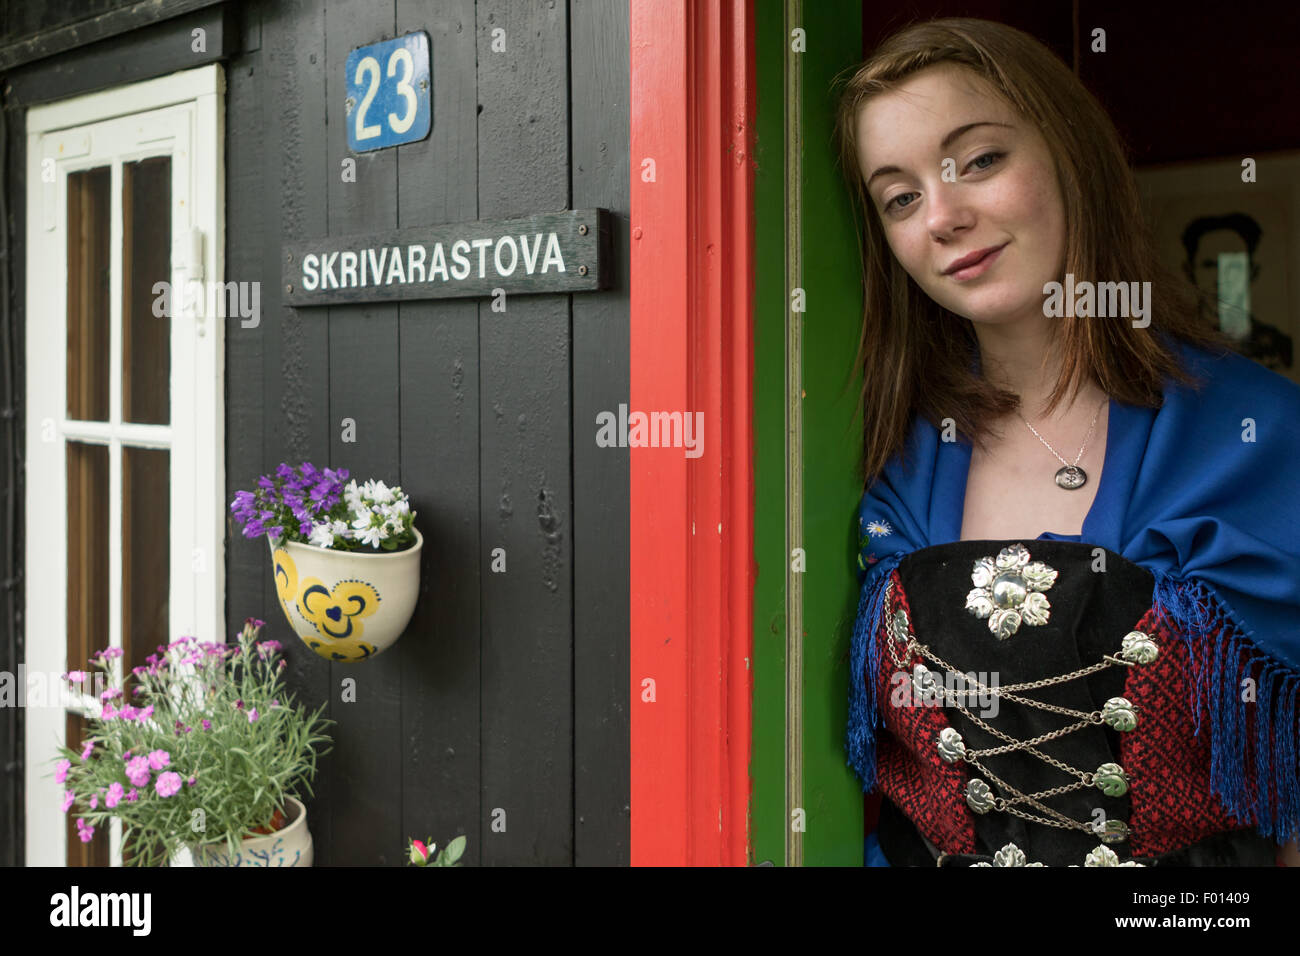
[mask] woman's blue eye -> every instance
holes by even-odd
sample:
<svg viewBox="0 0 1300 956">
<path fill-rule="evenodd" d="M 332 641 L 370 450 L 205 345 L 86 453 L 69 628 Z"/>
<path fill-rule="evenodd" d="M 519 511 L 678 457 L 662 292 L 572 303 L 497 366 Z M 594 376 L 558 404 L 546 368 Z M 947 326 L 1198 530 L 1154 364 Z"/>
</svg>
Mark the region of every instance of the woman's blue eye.
<svg viewBox="0 0 1300 956">
<path fill-rule="evenodd" d="M 972 166 L 984 159 L 989 159 L 993 161 L 987 165 L 979 166 L 978 169 L 983 170 L 989 168 L 1001 159 L 1006 154 L 995 151 L 990 151 L 979 156 L 972 160 L 968 167 Z"/>
<path fill-rule="evenodd" d="M 1007 154 L 997 151 L 990 151 L 976 157 L 968 164 L 967 169 L 975 167 L 976 171 L 984 171 L 997 164 Z M 911 201 L 903 203 L 898 202 L 903 198 L 917 195 L 909 192 L 897 195 L 885 205 L 883 211 L 888 213 L 897 203 L 900 210 L 912 204 Z M 983 160 L 991 160 L 987 164 L 975 166 Z"/>
</svg>

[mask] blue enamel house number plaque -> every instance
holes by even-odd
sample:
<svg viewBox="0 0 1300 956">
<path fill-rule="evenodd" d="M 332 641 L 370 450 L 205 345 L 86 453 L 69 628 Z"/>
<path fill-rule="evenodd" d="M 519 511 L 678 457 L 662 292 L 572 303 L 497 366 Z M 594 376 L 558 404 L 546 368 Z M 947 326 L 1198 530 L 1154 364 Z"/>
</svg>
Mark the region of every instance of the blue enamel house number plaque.
<svg viewBox="0 0 1300 956">
<path fill-rule="evenodd" d="M 428 35 L 421 31 L 351 50 L 346 60 L 346 124 L 349 148 L 356 153 L 391 147 L 424 139 L 430 133 L 432 89 Z"/>
</svg>

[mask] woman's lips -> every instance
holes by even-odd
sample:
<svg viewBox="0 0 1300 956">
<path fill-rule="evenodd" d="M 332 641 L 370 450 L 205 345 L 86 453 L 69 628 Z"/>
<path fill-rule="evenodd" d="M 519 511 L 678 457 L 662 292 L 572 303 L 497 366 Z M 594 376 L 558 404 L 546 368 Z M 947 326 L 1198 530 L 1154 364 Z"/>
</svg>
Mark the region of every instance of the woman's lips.
<svg viewBox="0 0 1300 956">
<path fill-rule="evenodd" d="M 998 258 L 1006 244 L 987 254 L 983 258 L 972 264 L 948 274 L 949 277 L 957 281 L 966 281 L 976 277 L 987 271 Z"/>
</svg>

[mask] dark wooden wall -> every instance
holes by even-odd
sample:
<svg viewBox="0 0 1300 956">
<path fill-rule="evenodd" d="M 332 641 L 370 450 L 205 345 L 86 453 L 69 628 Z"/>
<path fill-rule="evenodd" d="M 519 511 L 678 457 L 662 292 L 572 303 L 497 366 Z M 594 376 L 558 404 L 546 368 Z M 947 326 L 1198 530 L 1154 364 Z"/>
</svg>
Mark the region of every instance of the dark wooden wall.
<svg viewBox="0 0 1300 956">
<path fill-rule="evenodd" d="M 1300 22 L 1300 6 L 1247 1 L 1228 8 L 1212 0 L 1183 0 L 1154 3 L 1116 3 L 1111 0 L 905 0 L 886 9 L 872 0 L 863 0 L 864 56 L 888 35 L 909 22 L 939 17 L 974 17 L 1009 24 L 1036 37 L 1070 65 L 1106 109 L 1131 151 L 1135 166 L 1295 149 L 1300 142 L 1300 110 L 1296 105 L 1294 74 Z M 1092 30 L 1106 30 L 1106 52 L 1091 52 Z"/>
<path fill-rule="evenodd" d="M 336 739 L 307 802 L 318 864 L 403 864 L 406 838 L 469 836 L 467 864 L 611 865 L 628 862 L 628 451 L 596 448 L 596 414 L 628 400 L 628 0 L 265 0 L 192 15 L 223 16 L 226 58 L 226 281 L 261 281 L 260 326 L 226 325 L 226 502 L 280 462 L 309 460 L 397 484 L 410 494 L 424 540 L 420 602 L 408 630 L 392 649 L 362 665 L 329 664 L 296 642 L 275 598 L 265 540 L 247 541 L 232 527 L 227 537 L 227 625 L 233 633 L 246 616 L 260 617 L 289 650 L 291 685 L 305 704 L 328 701 Z M 612 209 L 615 223 L 614 287 L 599 293 L 509 297 L 505 314 L 476 299 L 289 309 L 280 303 L 280 245 L 292 240 L 593 206 Z M 434 129 L 426 141 L 356 156 L 356 182 L 345 182 L 344 61 L 350 49 L 414 30 L 427 30 L 431 43 Z M 506 551 L 506 573 L 490 570 L 495 548 Z M 356 702 L 342 701 L 343 679 L 355 678 Z M 496 27 L 506 30 L 505 53 L 490 49 Z M 344 418 L 355 419 L 355 443 L 342 441 Z"/>
</svg>

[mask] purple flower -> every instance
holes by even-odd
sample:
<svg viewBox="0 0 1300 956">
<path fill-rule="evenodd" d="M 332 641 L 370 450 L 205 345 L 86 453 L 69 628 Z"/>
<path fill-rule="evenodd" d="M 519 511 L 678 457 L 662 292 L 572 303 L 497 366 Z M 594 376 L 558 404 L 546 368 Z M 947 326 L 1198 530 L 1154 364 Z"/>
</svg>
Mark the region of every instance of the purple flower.
<svg viewBox="0 0 1300 956">
<path fill-rule="evenodd" d="M 80 758 L 83 763 L 90 759 L 90 757 L 94 749 L 94 745 L 93 741 L 86 741 L 80 756 Z"/>
<path fill-rule="evenodd" d="M 260 716 L 256 708 L 252 708 L 248 713 L 248 719 L 250 723 L 254 722 L 258 720 Z"/>
<path fill-rule="evenodd" d="M 124 796 L 124 789 L 121 783 L 117 782 L 113 782 L 108 788 L 105 797 L 105 806 L 109 809 L 113 809 L 120 803 Z"/>
<path fill-rule="evenodd" d="M 196 781 L 196 776 L 190 776 L 187 781 L 187 785 L 191 786 L 195 785 Z"/>
<path fill-rule="evenodd" d="M 94 831 L 94 826 L 85 823 L 84 818 L 77 818 L 76 823 L 78 831 L 78 835 L 81 842 L 88 843 L 93 839 Z"/>
<path fill-rule="evenodd" d="M 71 790 L 66 790 L 61 805 L 61 811 L 67 813 L 75 801 L 75 793 Z"/>
<path fill-rule="evenodd" d="M 204 718 L 201 723 L 204 730 L 211 730 L 211 723 L 209 719 Z"/>
<path fill-rule="evenodd" d="M 242 699 L 237 699 L 234 704 L 235 709 L 242 710 L 244 706 L 244 703 Z"/>
<path fill-rule="evenodd" d="M 126 775 L 131 783 L 138 787 L 147 785 L 150 778 L 150 760 L 145 757 L 133 757 L 126 767 Z"/>
<path fill-rule="evenodd" d="M 155 770 L 160 770 L 170 763 L 170 757 L 169 753 L 161 749 L 157 749 L 149 753 L 148 758 L 149 767 Z"/>
<path fill-rule="evenodd" d="M 55 783 L 63 784 L 66 780 L 68 772 L 71 766 L 71 761 L 67 759 L 63 759 L 57 762 L 54 777 Z"/>
<path fill-rule="evenodd" d="M 180 790 L 182 785 L 182 779 L 178 773 L 168 771 L 160 775 L 155 784 L 156 791 L 160 797 L 166 798 L 172 796 Z"/>
<path fill-rule="evenodd" d="M 139 792 L 133 787 L 126 795 L 126 802 L 136 802 L 139 798 Z"/>
</svg>

